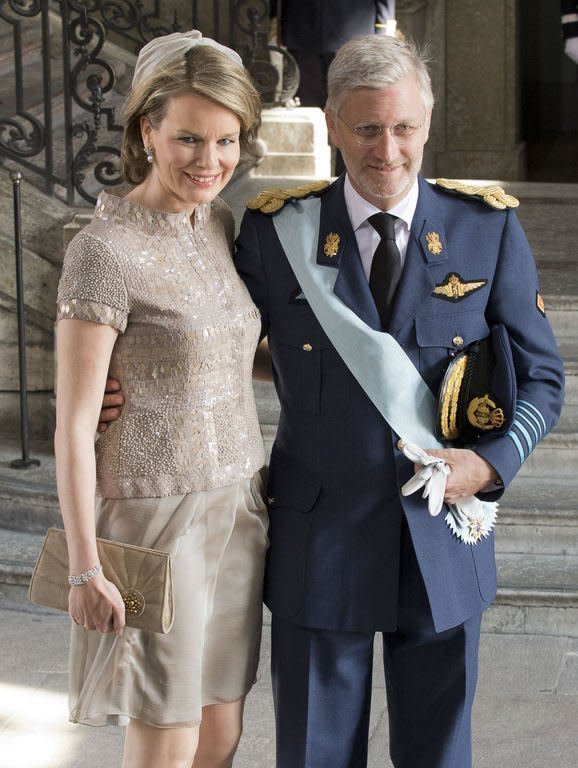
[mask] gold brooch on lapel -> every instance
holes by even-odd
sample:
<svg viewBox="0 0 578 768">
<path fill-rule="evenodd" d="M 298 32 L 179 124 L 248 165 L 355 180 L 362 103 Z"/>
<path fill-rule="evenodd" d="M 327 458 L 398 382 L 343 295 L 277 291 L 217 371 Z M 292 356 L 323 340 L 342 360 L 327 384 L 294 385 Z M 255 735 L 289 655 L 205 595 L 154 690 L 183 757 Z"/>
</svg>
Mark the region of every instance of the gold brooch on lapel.
<svg viewBox="0 0 578 768">
<path fill-rule="evenodd" d="M 340 240 L 340 236 L 336 233 L 332 232 L 327 235 L 324 245 L 323 251 L 326 256 L 331 258 L 337 256 Z"/>
<path fill-rule="evenodd" d="M 540 313 L 545 317 L 546 315 L 545 304 L 543 298 L 539 292 L 537 290 L 536 295 L 536 306 Z"/>
<path fill-rule="evenodd" d="M 427 247 L 430 252 L 435 255 L 438 255 L 442 253 L 443 249 L 439 234 L 436 232 L 429 232 L 424 236 L 426 237 Z"/>
<path fill-rule="evenodd" d="M 436 285 L 433 291 L 433 295 L 441 299 L 453 302 L 459 302 L 469 294 L 480 289 L 487 284 L 487 280 L 481 280 L 465 282 L 458 273 L 449 273 L 445 278 L 443 283 Z"/>
</svg>

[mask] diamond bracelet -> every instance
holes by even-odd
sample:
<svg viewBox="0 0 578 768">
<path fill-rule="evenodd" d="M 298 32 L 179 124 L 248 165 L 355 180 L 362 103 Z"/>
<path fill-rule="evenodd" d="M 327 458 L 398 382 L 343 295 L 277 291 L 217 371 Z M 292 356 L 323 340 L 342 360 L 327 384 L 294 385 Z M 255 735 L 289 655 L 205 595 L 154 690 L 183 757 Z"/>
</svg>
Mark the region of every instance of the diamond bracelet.
<svg viewBox="0 0 578 768">
<path fill-rule="evenodd" d="M 93 577 L 102 572 L 102 567 L 100 563 L 97 563 L 96 565 L 84 572 L 79 575 L 73 575 L 68 577 L 68 582 L 71 587 L 77 586 L 81 586 L 89 582 Z"/>
</svg>

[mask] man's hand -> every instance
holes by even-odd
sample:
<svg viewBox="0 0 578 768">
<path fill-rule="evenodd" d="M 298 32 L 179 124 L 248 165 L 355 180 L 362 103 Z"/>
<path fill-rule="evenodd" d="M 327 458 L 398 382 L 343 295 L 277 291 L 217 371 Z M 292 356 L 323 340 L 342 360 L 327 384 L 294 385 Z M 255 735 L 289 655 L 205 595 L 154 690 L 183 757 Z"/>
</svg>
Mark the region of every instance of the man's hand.
<svg viewBox="0 0 578 768">
<path fill-rule="evenodd" d="M 105 432 L 109 424 L 120 417 L 122 408 L 124 404 L 124 398 L 121 391 L 121 386 L 118 380 L 111 378 L 107 378 L 104 396 L 97 429 L 99 433 Z"/>
<path fill-rule="evenodd" d="M 442 449 L 440 450 L 426 450 L 428 454 L 441 458 L 449 465 L 451 472 L 448 476 L 444 498 L 445 503 L 453 504 L 465 498 L 472 496 L 498 481 L 497 473 L 488 462 L 472 450 L 466 449 Z M 416 471 L 421 467 L 416 467 Z"/>
</svg>

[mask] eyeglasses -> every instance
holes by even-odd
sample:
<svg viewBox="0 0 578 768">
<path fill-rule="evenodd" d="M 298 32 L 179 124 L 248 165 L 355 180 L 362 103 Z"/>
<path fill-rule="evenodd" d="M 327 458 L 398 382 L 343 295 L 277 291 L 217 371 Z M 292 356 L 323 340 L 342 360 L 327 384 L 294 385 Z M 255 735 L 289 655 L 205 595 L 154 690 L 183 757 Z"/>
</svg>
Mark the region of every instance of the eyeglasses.
<svg viewBox="0 0 578 768">
<path fill-rule="evenodd" d="M 354 126 L 349 125 L 338 113 L 335 114 L 338 118 L 350 131 L 358 144 L 365 147 L 372 147 L 377 145 L 386 130 L 397 143 L 402 143 L 412 138 L 423 126 L 424 122 L 418 125 L 407 123 L 401 123 L 391 126 L 386 126 L 382 124 L 368 122 L 366 123 L 360 123 Z"/>
</svg>

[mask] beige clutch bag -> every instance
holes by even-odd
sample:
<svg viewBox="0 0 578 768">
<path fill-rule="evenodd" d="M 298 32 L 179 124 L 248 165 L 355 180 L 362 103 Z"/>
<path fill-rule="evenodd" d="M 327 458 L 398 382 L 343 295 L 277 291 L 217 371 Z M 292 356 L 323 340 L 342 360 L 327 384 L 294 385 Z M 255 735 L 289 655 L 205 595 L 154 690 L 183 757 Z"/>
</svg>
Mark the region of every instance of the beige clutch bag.
<svg viewBox="0 0 578 768">
<path fill-rule="evenodd" d="M 170 555 L 165 552 L 98 538 L 97 543 L 100 560 L 105 577 L 116 585 L 122 595 L 126 612 L 126 624 L 131 627 L 167 634 L 172 627 L 174 616 L 171 566 Z M 32 603 L 59 610 L 68 611 L 68 555 L 65 534 L 61 529 L 49 528 L 33 572 L 28 597 Z"/>
</svg>

